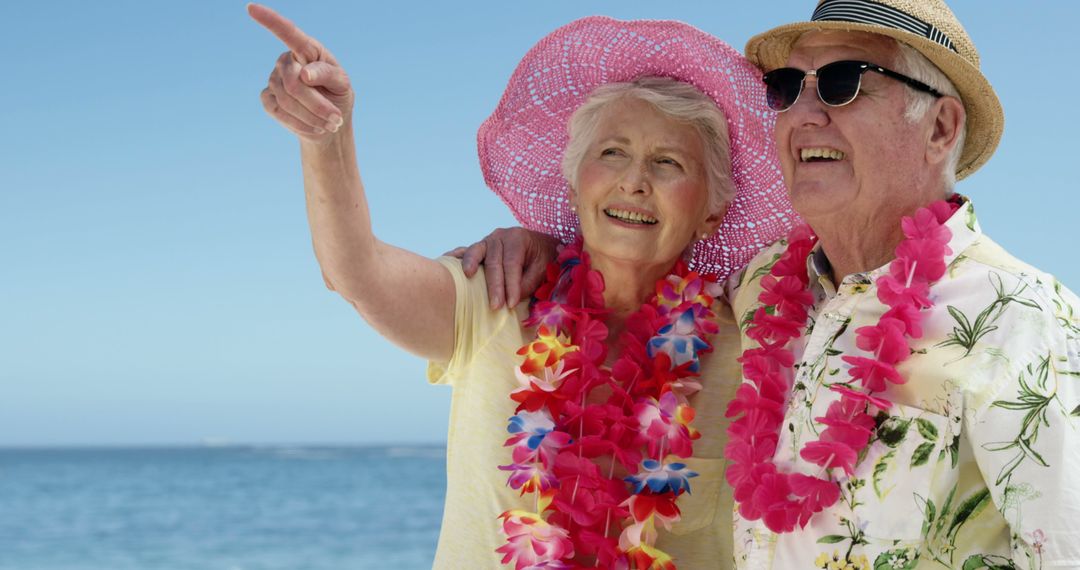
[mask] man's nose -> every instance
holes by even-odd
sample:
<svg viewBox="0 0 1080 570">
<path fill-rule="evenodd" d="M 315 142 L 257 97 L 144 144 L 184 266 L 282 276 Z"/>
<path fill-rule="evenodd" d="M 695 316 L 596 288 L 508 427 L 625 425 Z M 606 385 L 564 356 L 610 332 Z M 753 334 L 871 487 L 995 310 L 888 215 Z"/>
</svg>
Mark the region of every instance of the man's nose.
<svg viewBox="0 0 1080 570">
<path fill-rule="evenodd" d="M 828 122 L 828 108 L 818 95 L 817 86 L 818 79 L 812 70 L 802 79 L 802 88 L 798 97 L 794 104 L 780 115 L 782 119 L 790 121 L 794 120 L 797 125 L 820 125 Z"/>
</svg>

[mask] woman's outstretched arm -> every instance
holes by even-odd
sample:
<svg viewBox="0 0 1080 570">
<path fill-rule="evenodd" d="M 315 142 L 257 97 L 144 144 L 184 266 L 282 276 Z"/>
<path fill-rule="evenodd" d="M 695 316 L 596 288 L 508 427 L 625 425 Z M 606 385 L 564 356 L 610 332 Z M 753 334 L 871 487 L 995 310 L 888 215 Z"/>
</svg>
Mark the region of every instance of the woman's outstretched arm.
<svg viewBox="0 0 1080 570">
<path fill-rule="evenodd" d="M 448 360 L 454 348 L 454 286 L 450 273 L 437 262 L 379 241 L 372 232 L 370 216 L 357 164 L 351 118 L 354 95 L 348 76 L 328 50 L 285 18 L 266 7 L 249 4 L 248 13 L 290 48 L 278 60 L 260 99 L 268 113 L 300 138 L 307 211 L 315 252 L 328 286 L 350 302 L 379 333 L 411 353 L 433 360 Z"/>
</svg>

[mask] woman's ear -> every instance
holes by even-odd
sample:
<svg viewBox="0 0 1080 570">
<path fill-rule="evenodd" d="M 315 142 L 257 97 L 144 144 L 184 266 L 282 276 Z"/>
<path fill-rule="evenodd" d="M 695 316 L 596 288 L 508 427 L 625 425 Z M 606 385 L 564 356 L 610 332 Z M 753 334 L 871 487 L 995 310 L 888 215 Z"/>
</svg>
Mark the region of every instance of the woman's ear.
<svg viewBox="0 0 1080 570">
<path fill-rule="evenodd" d="M 703 220 L 699 226 L 696 238 L 706 238 L 712 235 L 718 230 L 722 223 L 728 209 L 730 205 L 730 201 L 725 201 L 720 207 L 711 213 Z"/>
</svg>

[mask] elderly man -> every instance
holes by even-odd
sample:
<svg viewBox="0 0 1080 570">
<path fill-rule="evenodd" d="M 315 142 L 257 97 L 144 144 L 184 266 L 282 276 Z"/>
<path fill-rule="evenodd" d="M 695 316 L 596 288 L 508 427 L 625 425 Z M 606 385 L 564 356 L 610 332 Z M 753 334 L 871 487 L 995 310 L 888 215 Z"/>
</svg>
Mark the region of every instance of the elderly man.
<svg viewBox="0 0 1080 570">
<path fill-rule="evenodd" d="M 777 111 L 776 142 L 792 204 L 811 228 L 766 249 L 731 284 L 729 294 L 742 326 L 744 384 L 729 409 L 728 480 L 736 490 L 735 561 L 739 568 L 1080 568 L 1080 492 L 1070 487 L 1080 480 L 1080 301 L 1052 277 L 1012 257 L 980 231 L 971 202 L 953 192 L 954 182 L 979 168 L 993 154 L 1003 130 L 1003 114 L 993 89 L 979 70 L 976 48 L 949 8 L 939 0 L 821 0 L 810 21 L 782 26 L 749 40 L 746 55 L 763 69 L 771 107 Z M 517 230 L 499 230 L 465 254 L 468 267 L 487 251 L 493 303 L 516 298 L 551 257 L 549 240 Z"/>
</svg>

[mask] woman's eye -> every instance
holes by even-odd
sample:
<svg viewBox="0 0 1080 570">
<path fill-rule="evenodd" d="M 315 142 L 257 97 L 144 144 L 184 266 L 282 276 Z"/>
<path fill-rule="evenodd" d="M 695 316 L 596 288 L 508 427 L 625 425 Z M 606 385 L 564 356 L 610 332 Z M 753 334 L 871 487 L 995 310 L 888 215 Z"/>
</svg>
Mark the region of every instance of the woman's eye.
<svg viewBox="0 0 1080 570">
<path fill-rule="evenodd" d="M 677 161 L 671 158 L 666 157 L 662 157 L 655 160 L 659 164 L 668 165 L 681 168 L 681 164 Z"/>
<path fill-rule="evenodd" d="M 601 151 L 601 156 L 618 156 L 622 154 L 621 150 L 617 148 L 607 148 Z"/>
</svg>

